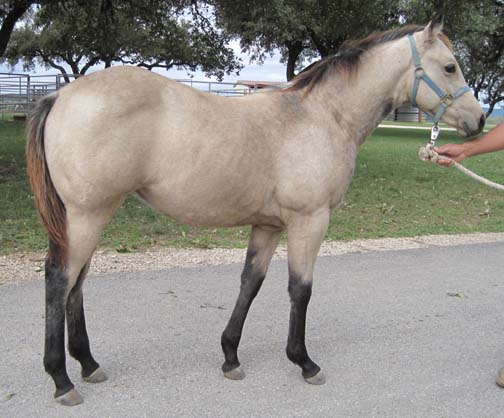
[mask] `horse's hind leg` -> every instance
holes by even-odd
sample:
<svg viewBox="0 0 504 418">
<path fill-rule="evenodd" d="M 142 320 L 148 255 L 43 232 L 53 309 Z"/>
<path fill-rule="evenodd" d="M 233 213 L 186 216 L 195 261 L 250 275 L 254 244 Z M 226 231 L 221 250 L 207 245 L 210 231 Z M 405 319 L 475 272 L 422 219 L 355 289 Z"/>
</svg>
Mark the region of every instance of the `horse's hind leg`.
<svg viewBox="0 0 504 418">
<path fill-rule="evenodd" d="M 278 229 L 264 228 L 260 226 L 253 226 L 249 242 L 244 269 L 241 276 L 241 283 L 240 292 L 230 319 L 222 335 L 221 343 L 225 358 L 225 361 L 222 367 L 225 377 L 235 380 L 240 380 L 246 376 L 240 367 L 237 354 L 238 347 L 241 337 L 243 326 L 250 307 L 261 286 L 264 279 L 273 254 L 281 235 L 282 231 Z"/>
<path fill-rule="evenodd" d="M 321 213 L 308 216 L 300 215 L 292 219 L 288 226 L 288 253 L 289 281 L 288 288 L 291 304 L 288 341 L 286 351 L 288 358 L 294 363 L 301 367 L 303 376 L 308 383 L 317 384 L 323 384 L 325 380 L 320 368 L 308 355 L 305 343 L 305 335 L 306 313 L 311 294 L 314 264 L 321 244 L 328 227 L 329 217 L 329 211 L 322 211 Z"/>
<path fill-rule="evenodd" d="M 50 242 L 50 246 L 45 265 L 45 296 L 46 300 L 45 325 L 44 367 L 46 371 L 52 378 L 56 387 L 55 397 L 58 402 L 65 405 L 75 405 L 81 403 L 82 399 L 68 376 L 66 369 L 65 348 L 65 309 L 68 292 L 69 282 L 68 276 L 62 254 L 62 248 L 52 242 Z"/>
<path fill-rule="evenodd" d="M 78 360 L 81 365 L 81 374 L 84 381 L 91 383 L 99 383 L 107 380 L 107 375 L 95 360 L 91 353 L 86 327 L 83 303 L 83 293 L 82 289 L 86 274 L 89 268 L 89 261 L 82 269 L 77 280 L 68 297 L 66 308 L 66 315 L 68 335 L 68 347 L 70 355 Z"/>
<path fill-rule="evenodd" d="M 82 396 L 75 390 L 66 370 L 65 343 L 65 314 L 69 306 L 72 311 L 75 306 L 80 306 L 79 294 L 81 295 L 79 287 L 74 291 L 75 286 L 83 286 L 79 278 L 84 278 L 83 270 L 90 259 L 105 224 L 109 217 L 107 210 L 106 215 L 97 213 L 81 214 L 67 208 L 67 227 L 68 243 L 65 257 L 62 248 L 51 242 L 46 264 L 46 299 L 44 363 L 45 370 L 51 375 L 56 387 L 55 397 L 56 401 L 64 405 L 75 405 L 82 402 Z M 78 339 L 83 340 L 82 331 L 85 330 L 83 319 L 83 311 L 77 310 L 79 315 L 69 321 L 69 331 L 70 347 L 76 347 Z M 86 365 L 82 372 L 86 375 L 97 364 L 83 349 Z M 67 303 L 71 294 L 70 304 Z"/>
</svg>

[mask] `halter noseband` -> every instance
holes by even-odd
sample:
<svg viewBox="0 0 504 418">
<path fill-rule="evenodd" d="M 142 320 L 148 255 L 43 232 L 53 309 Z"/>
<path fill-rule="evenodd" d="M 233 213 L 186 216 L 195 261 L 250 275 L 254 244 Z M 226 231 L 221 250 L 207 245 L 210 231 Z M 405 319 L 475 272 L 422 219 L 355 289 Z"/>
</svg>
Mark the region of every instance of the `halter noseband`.
<svg viewBox="0 0 504 418">
<path fill-rule="evenodd" d="M 427 113 L 432 116 L 435 126 L 433 129 L 433 137 L 436 130 L 436 138 L 430 138 L 435 141 L 439 130 L 437 126 L 440 119 L 445 111 L 455 100 L 471 90 L 468 85 L 461 87 L 458 91 L 453 94 L 445 93 L 426 73 L 421 64 L 420 56 L 417 48 L 415 39 L 413 35 L 408 36 L 411 47 L 413 59 L 415 67 L 414 74 L 415 72 L 415 77 L 412 94 L 412 102 L 413 106 L 417 106 L 416 99 L 421 79 L 440 97 L 441 102 L 435 114 Z"/>
</svg>

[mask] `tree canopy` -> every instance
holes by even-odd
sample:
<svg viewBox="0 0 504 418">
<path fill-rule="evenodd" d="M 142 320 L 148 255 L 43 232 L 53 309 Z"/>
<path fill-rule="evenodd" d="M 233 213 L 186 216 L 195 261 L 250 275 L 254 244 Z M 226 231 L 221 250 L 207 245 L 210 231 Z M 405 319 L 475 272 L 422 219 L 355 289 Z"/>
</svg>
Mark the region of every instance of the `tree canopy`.
<svg viewBox="0 0 504 418">
<path fill-rule="evenodd" d="M 131 1 L 109 0 L 66 0 L 47 2 L 33 9 L 33 13 L 25 18 L 24 24 L 14 30 L 4 56 L 12 66 L 21 59 L 26 70 L 33 69 L 36 63 L 57 69 L 64 74 L 68 73 L 63 63 L 67 64 L 73 74 L 84 74 L 95 64 L 104 63 L 106 68 L 115 62 L 137 65 L 151 69 L 157 67 L 169 69 L 175 67 L 193 70 L 200 68 L 209 75 L 215 75 L 219 78 L 242 67 L 228 44 L 229 38 L 214 26 L 207 24 L 205 16 L 197 14 L 192 2 L 181 0 L 139 0 Z"/>
<path fill-rule="evenodd" d="M 251 54 L 252 60 L 262 61 L 267 55 L 277 49 L 283 53 L 283 60 L 287 63 L 286 76 L 289 81 L 294 77 L 296 68 L 302 67 L 304 58 L 323 57 L 336 53 L 345 40 L 358 38 L 377 30 L 387 29 L 398 23 L 399 11 L 399 0 L 343 0 L 339 1 L 323 0 L 258 0 L 254 1 L 236 0 L 213 0 L 218 23 L 232 35 L 239 38 L 243 50 Z"/>
</svg>

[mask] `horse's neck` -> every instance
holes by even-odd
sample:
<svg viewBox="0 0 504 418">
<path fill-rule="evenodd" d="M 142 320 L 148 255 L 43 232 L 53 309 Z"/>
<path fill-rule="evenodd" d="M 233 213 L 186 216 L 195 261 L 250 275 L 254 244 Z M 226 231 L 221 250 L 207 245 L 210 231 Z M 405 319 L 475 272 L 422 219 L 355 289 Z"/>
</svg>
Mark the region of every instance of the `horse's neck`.
<svg viewBox="0 0 504 418">
<path fill-rule="evenodd" d="M 320 90 L 324 104 L 333 115 L 336 122 L 341 130 L 348 133 L 349 138 L 360 145 L 367 137 L 392 110 L 409 101 L 409 81 L 413 74 L 408 71 L 411 67 L 411 57 L 406 39 L 402 39 L 376 47 L 363 55 L 361 63 L 355 74 L 348 81 L 340 76 L 329 78 Z"/>
</svg>

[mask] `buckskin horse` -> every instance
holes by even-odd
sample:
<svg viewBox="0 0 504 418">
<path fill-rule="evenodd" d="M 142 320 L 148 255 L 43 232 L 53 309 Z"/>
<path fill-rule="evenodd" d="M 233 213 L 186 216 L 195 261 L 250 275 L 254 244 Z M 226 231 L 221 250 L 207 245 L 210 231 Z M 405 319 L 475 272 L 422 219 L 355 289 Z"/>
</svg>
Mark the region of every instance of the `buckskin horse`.
<svg viewBox="0 0 504 418">
<path fill-rule="evenodd" d="M 64 405 L 74 405 L 83 401 L 66 372 L 65 345 L 65 318 L 67 324 L 69 353 L 80 362 L 84 381 L 99 383 L 108 377 L 92 356 L 85 324 L 82 289 L 90 261 L 104 227 L 129 194 L 135 194 L 156 209 L 181 222 L 199 226 L 252 225 L 239 296 L 221 340 L 225 360 L 222 369 L 226 378 L 243 379 L 237 352 L 246 315 L 264 279 L 273 254 L 283 231 L 288 233 L 288 291 L 291 303 L 287 350 L 288 358 L 302 369 L 304 380 L 315 385 L 325 383 L 321 368 L 309 357 L 305 344 L 306 313 L 311 294 L 313 266 L 333 209 L 340 203 L 350 183 L 360 146 L 385 116 L 402 104 L 413 103 L 457 129 L 461 137 L 480 133 L 485 121 L 480 105 L 469 91 L 438 17 L 425 26 L 408 26 L 344 44 L 340 52 L 312 66 L 284 89 L 232 99 L 201 92 L 142 69 L 130 67 L 110 68 L 84 77 L 38 101 L 28 122 L 27 167 L 37 209 L 50 241 L 45 267 L 46 304 L 44 366 L 56 385 L 55 400 Z"/>
</svg>

